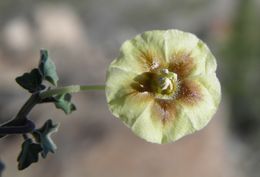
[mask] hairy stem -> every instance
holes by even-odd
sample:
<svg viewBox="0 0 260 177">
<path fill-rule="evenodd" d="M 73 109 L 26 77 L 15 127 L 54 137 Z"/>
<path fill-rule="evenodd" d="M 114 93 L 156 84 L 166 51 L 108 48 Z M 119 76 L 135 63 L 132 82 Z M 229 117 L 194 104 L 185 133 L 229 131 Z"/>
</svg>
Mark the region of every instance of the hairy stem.
<svg viewBox="0 0 260 177">
<path fill-rule="evenodd" d="M 8 134 L 16 134 L 27 133 L 31 131 L 35 128 L 35 126 L 33 122 L 28 120 L 27 117 L 30 112 L 36 104 L 38 104 L 41 100 L 39 93 L 35 93 L 37 94 L 34 94 L 27 100 L 18 113 L 15 118 L 1 125 L 0 126 L 0 139 Z"/>
<path fill-rule="evenodd" d="M 12 121 L 25 120 L 27 116 L 36 104 L 37 104 L 41 101 L 41 97 L 40 97 L 39 93 L 35 93 L 37 94 L 33 94 L 27 101 L 20 110 L 15 118 L 16 119 L 12 119 L 14 120 Z"/>
<path fill-rule="evenodd" d="M 82 91 L 99 90 L 104 90 L 105 88 L 105 86 L 103 85 L 81 85 L 83 86 L 77 85 L 72 85 L 70 86 L 62 87 L 49 90 L 45 91 L 40 94 L 40 97 L 43 99 L 48 98 L 53 96 L 58 95 L 69 93 L 76 93 Z"/>
<path fill-rule="evenodd" d="M 71 93 L 76 93 L 81 91 L 98 90 L 104 90 L 106 86 L 102 85 L 82 85 L 84 86 L 76 85 L 72 85 L 70 86 L 69 86 L 48 90 L 41 93 L 38 92 L 34 94 L 27 100 L 18 113 L 15 118 L 1 125 L 0 126 L 0 138 L 1 138 L 9 134 L 25 134 L 34 130 L 35 126 L 33 122 L 27 119 L 28 114 L 29 114 L 34 107 L 34 106 L 38 104 L 43 103 L 53 102 L 54 100 L 53 96 L 62 94 Z"/>
</svg>

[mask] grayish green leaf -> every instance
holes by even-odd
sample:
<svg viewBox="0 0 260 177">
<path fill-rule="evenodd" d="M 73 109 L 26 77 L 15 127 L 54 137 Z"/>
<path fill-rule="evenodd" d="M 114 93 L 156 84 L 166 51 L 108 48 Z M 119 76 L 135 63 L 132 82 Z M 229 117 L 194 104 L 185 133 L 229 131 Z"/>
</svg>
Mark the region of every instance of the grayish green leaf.
<svg viewBox="0 0 260 177">
<path fill-rule="evenodd" d="M 56 67 L 54 63 L 50 58 L 48 55 L 48 51 L 46 50 L 41 50 L 41 56 L 40 61 L 39 68 L 45 80 L 46 80 L 55 86 L 57 86 L 57 83 L 59 79 L 57 74 L 56 71 Z"/>
<path fill-rule="evenodd" d="M 56 132 L 58 131 L 59 124 L 53 124 L 52 120 L 48 119 L 45 123 L 41 128 L 37 129 L 33 132 L 33 136 L 34 136 L 36 141 L 40 144 L 43 150 L 42 150 L 41 154 L 43 158 L 47 158 L 46 157 L 48 153 L 49 152 L 55 153 L 54 152 L 57 148 L 55 144 L 51 138 L 51 135 Z"/>
<path fill-rule="evenodd" d="M 22 87 L 27 90 L 31 93 L 41 90 L 45 89 L 45 86 L 41 84 L 43 79 L 41 74 L 39 70 L 38 69 L 34 69 L 29 73 L 24 73 L 23 75 L 16 78 L 16 82 Z"/>
<path fill-rule="evenodd" d="M 56 108 L 61 109 L 67 114 L 69 114 L 76 110 L 76 106 L 71 102 L 71 94 L 65 93 L 67 94 L 59 95 L 58 95 L 54 97 L 56 100 L 55 104 Z"/>
<path fill-rule="evenodd" d="M 42 148 L 40 144 L 37 144 L 33 143 L 32 139 L 26 139 L 22 145 L 22 149 L 19 155 L 17 160 L 18 162 L 18 169 L 21 170 L 22 170 L 28 167 L 33 163 L 37 162 L 39 158 L 38 155 L 42 150 Z"/>
</svg>

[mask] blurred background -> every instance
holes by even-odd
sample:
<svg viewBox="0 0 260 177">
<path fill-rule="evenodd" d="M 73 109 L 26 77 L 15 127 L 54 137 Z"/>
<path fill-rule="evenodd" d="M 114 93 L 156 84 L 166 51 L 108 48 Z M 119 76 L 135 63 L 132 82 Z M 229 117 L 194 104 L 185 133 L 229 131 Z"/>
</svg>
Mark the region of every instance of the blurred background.
<svg viewBox="0 0 260 177">
<path fill-rule="evenodd" d="M 170 29 L 174 28 L 194 33 L 208 44 L 217 59 L 218 65 L 217 73 L 222 83 L 223 96 L 219 110 L 207 127 L 201 131 L 168 145 L 158 145 L 145 142 L 137 137 L 119 121 L 112 116 L 108 109 L 103 91 L 95 91 L 73 95 L 73 100 L 79 110 L 66 117 L 60 110 L 56 110 L 52 104 L 39 106 L 34 109 L 30 117 L 40 125 L 49 117 L 61 123 L 59 132 L 54 135 L 54 139 L 58 147 L 57 151 L 38 163 L 21 172 L 17 170 L 16 158 L 20 150 L 21 137 L 11 136 L 0 141 L 0 159 L 5 162 L 6 169 L 3 173 L 3 177 L 44 177 L 160 177 L 259 177 L 260 168 L 260 77 L 259 73 L 260 67 L 260 0 L 130 0 L 80 0 L 76 1 L 62 0 L 37 1 L 33 0 L 0 0 L 0 121 L 3 122 L 13 117 L 30 94 L 22 90 L 14 81 L 15 77 L 29 71 L 39 63 L 39 49 L 44 48 L 48 49 L 52 58 L 56 63 L 61 85 L 76 84 L 103 84 L 105 80 L 106 69 L 110 62 L 118 55 L 121 44 L 126 40 L 146 30 L 159 29 Z"/>
</svg>

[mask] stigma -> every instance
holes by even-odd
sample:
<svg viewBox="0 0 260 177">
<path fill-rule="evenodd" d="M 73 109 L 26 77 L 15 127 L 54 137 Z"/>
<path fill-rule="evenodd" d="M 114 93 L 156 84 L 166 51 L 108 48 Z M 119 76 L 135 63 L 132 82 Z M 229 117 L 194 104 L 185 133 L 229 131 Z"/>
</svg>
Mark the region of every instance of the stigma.
<svg viewBox="0 0 260 177">
<path fill-rule="evenodd" d="M 156 84 L 156 92 L 161 95 L 166 95 L 170 96 L 175 94 L 177 91 L 178 85 L 178 81 L 177 74 L 173 72 L 171 72 L 167 69 L 162 69 L 158 75 L 157 81 Z"/>
</svg>

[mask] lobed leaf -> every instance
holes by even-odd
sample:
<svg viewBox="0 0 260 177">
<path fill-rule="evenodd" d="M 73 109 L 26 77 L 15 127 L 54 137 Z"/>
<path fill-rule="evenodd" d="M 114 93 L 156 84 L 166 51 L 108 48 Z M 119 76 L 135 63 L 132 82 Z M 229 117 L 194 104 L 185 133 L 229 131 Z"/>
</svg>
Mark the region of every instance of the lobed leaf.
<svg viewBox="0 0 260 177">
<path fill-rule="evenodd" d="M 29 73 L 24 73 L 23 75 L 16 78 L 16 82 L 22 87 L 27 90 L 31 93 L 45 89 L 45 87 L 42 83 L 43 78 L 39 70 L 38 69 L 34 69 Z"/>
<path fill-rule="evenodd" d="M 28 167 L 33 163 L 38 162 L 39 156 L 38 158 L 38 154 L 42 151 L 42 148 L 40 144 L 33 143 L 32 139 L 26 139 L 22 145 L 22 149 L 17 159 L 18 163 L 18 169 L 21 170 L 22 170 Z"/>
<path fill-rule="evenodd" d="M 55 153 L 54 152 L 57 148 L 55 144 L 51 138 L 51 135 L 56 132 L 58 131 L 59 124 L 53 124 L 52 120 L 48 119 L 42 127 L 38 129 L 33 132 L 33 136 L 34 136 L 36 141 L 41 145 L 42 149 L 42 150 L 41 154 L 43 158 L 47 158 L 46 157 L 49 152 Z"/>
<path fill-rule="evenodd" d="M 53 98 L 57 101 L 54 102 L 56 107 L 56 108 L 61 109 L 66 113 L 64 114 L 70 114 L 74 111 L 76 110 L 76 106 L 71 102 L 71 94 L 67 93 L 66 94 L 58 95 Z"/>
<path fill-rule="evenodd" d="M 54 63 L 50 58 L 48 55 L 48 51 L 46 50 L 41 50 L 41 55 L 40 60 L 39 69 L 44 79 L 51 83 L 52 85 L 57 86 L 58 80 L 59 80 L 58 76 L 56 72 L 56 67 Z"/>
</svg>

